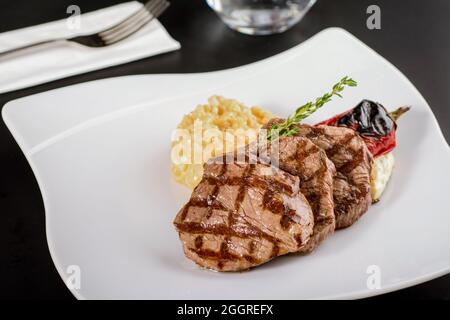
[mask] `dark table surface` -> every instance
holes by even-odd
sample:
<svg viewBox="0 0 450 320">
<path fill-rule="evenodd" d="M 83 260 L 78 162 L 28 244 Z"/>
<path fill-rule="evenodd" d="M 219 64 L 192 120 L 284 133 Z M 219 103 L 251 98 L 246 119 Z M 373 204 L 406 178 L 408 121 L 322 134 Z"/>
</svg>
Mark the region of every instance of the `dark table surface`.
<svg viewBox="0 0 450 320">
<path fill-rule="evenodd" d="M 319 0 L 301 23 L 283 34 L 263 37 L 251 37 L 229 30 L 201 0 L 172 0 L 172 5 L 160 20 L 174 38 L 181 42 L 183 48 L 178 51 L 25 89 L 0 95 L 0 106 L 13 99 L 51 89 L 91 80 L 133 74 L 160 73 L 185 73 L 218 70 L 246 64 L 268 57 L 297 45 L 326 27 L 337 26 L 345 28 L 393 63 L 413 82 L 431 106 L 448 141 L 450 137 L 450 18 L 450 0 L 367 1 L 363 0 Z M 0 160 L 2 171 L 0 178 L 0 280 L 1 285 L 0 298 L 74 299 L 57 273 L 50 257 L 46 240 L 43 202 L 39 189 L 28 163 L 2 121 L 0 121 Z M 83 13 L 124 1 L 104 0 L 62 0 L 56 1 L 46 0 L 36 1 L 16 0 L 0 3 L 0 32 L 16 29 L 66 17 L 66 8 L 72 4 L 78 4 Z M 402 298 L 419 298 L 450 299 L 450 274 L 430 282 L 371 299 Z M 381 7 L 381 30 L 368 30 L 366 26 L 366 8 L 373 3 Z M 8 77 L 2 73 L 0 77 Z"/>
</svg>

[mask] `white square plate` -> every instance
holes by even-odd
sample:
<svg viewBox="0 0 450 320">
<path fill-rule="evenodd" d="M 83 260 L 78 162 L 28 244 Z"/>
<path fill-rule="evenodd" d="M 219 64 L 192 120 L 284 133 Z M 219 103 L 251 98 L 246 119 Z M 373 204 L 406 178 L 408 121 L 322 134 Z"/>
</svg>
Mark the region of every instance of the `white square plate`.
<svg viewBox="0 0 450 320">
<path fill-rule="evenodd" d="M 55 264 L 62 278 L 68 281 L 74 264 L 81 269 L 80 289 L 70 289 L 77 298 L 246 299 L 355 298 L 371 296 L 413 285 L 447 273 L 450 268 L 450 204 L 447 200 L 450 189 L 450 152 L 429 106 L 412 84 L 392 65 L 345 31 L 333 28 L 324 31 L 298 46 L 281 54 L 253 64 L 229 70 L 201 74 L 133 76 L 91 82 L 54 90 L 13 101 L 3 108 L 3 118 L 26 156 L 37 178 L 45 205 L 48 243 Z M 354 106 L 364 98 L 378 101 L 390 109 L 403 105 L 412 105 L 412 110 L 400 120 L 395 172 L 380 203 L 375 205 L 352 227 L 335 233 L 311 255 L 282 257 L 247 273 L 216 273 L 201 269 L 185 258 L 172 221 L 179 209 L 189 199 L 190 191 L 172 181 L 169 170 L 170 135 L 183 115 L 214 93 L 235 98 L 249 105 L 259 105 L 281 116 L 287 116 L 299 105 L 318 96 L 346 74 L 359 82 L 358 87 L 346 89 L 343 100 L 336 99 L 306 121 L 313 123 Z M 381 289 L 372 289 L 368 283 L 372 270 L 379 270 Z"/>
</svg>

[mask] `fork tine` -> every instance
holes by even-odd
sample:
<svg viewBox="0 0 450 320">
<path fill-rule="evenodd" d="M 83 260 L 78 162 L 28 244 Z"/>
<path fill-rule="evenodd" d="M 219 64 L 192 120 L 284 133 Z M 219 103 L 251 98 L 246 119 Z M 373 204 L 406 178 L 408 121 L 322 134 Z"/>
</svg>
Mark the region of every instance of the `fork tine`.
<svg viewBox="0 0 450 320">
<path fill-rule="evenodd" d="M 165 1 L 163 0 L 156 0 L 152 1 L 151 5 L 145 7 L 144 9 L 144 13 L 140 14 L 140 16 L 136 18 L 132 19 L 132 21 L 122 24 L 120 28 L 118 28 L 112 32 L 106 33 L 108 34 L 100 33 L 100 36 L 106 40 L 117 36 L 136 26 L 136 25 L 140 25 L 143 21 L 147 20 L 150 16 L 150 12 L 155 10 L 161 3 L 161 1 Z"/>
<path fill-rule="evenodd" d="M 139 24 L 134 26 L 132 29 L 129 29 L 111 38 L 105 39 L 103 40 L 105 44 L 106 45 L 110 45 L 120 41 L 135 33 L 145 26 L 152 20 L 157 16 L 149 16 Z"/>
<path fill-rule="evenodd" d="M 160 0 L 149 0 L 151 1 L 147 1 L 143 7 L 120 22 L 116 24 L 105 30 L 98 32 L 98 35 L 101 37 L 107 36 L 119 31 L 124 27 L 140 19 L 144 16 L 148 14 L 149 8 L 151 8 L 155 6 Z"/>
<path fill-rule="evenodd" d="M 157 6 L 146 16 L 133 24 L 132 26 L 128 26 L 120 31 L 108 36 L 103 38 L 106 45 L 109 45 L 122 40 L 127 37 L 136 32 L 142 28 L 154 19 L 159 17 L 167 8 L 171 4 L 164 0 L 159 2 Z"/>
<path fill-rule="evenodd" d="M 125 32 L 129 29 L 133 28 L 137 25 L 141 25 L 142 21 L 146 21 L 150 15 L 151 12 L 158 8 L 164 0 L 153 0 L 145 4 L 144 8 L 144 12 L 137 17 L 131 19 L 117 28 L 105 34 L 103 33 L 99 33 L 100 36 L 106 40 L 113 38 Z"/>
<path fill-rule="evenodd" d="M 145 8 L 141 8 L 141 9 L 126 18 L 118 23 L 105 30 L 98 32 L 98 35 L 106 35 L 110 33 L 114 32 L 130 22 L 134 20 L 140 16 L 146 11 Z"/>
<path fill-rule="evenodd" d="M 111 39 L 116 37 L 121 34 L 125 33 L 129 30 L 133 28 L 138 25 L 140 25 L 149 18 L 152 16 L 147 12 L 146 13 L 141 15 L 140 17 L 133 20 L 132 22 L 125 24 L 120 28 L 119 28 L 113 32 L 106 34 L 106 35 L 101 33 L 100 36 L 105 40 Z"/>
</svg>

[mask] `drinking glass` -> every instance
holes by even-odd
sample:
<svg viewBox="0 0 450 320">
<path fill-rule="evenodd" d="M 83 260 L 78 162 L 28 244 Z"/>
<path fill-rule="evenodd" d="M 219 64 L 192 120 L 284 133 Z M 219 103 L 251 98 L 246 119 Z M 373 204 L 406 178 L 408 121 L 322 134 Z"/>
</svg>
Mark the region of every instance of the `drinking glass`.
<svg viewBox="0 0 450 320">
<path fill-rule="evenodd" d="M 229 27 L 246 34 L 257 35 L 264 35 L 276 33 L 281 33 L 300 21 L 303 17 L 317 0 L 206 0 L 209 5 Z"/>
</svg>

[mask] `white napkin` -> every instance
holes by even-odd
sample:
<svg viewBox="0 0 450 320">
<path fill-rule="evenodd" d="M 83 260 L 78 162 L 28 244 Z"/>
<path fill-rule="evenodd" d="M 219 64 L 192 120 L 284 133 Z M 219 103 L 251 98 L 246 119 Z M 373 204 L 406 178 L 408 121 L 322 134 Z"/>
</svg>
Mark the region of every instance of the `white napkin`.
<svg viewBox="0 0 450 320">
<path fill-rule="evenodd" d="M 0 59 L 0 93 L 14 90 L 86 72 L 128 62 L 162 53 L 179 49 L 181 45 L 171 37 L 160 23 L 155 19 L 135 34 L 124 40 L 108 47 L 98 48 L 88 48 L 75 43 L 65 42 L 34 49 L 10 59 Z M 97 32 L 115 24 L 142 7 L 141 3 L 133 1 L 80 15 L 80 28 L 74 30 L 69 27 L 66 19 L 31 27 L 7 32 L 0 34 L 0 52 L 24 45 L 54 38 L 69 37 Z"/>
</svg>

